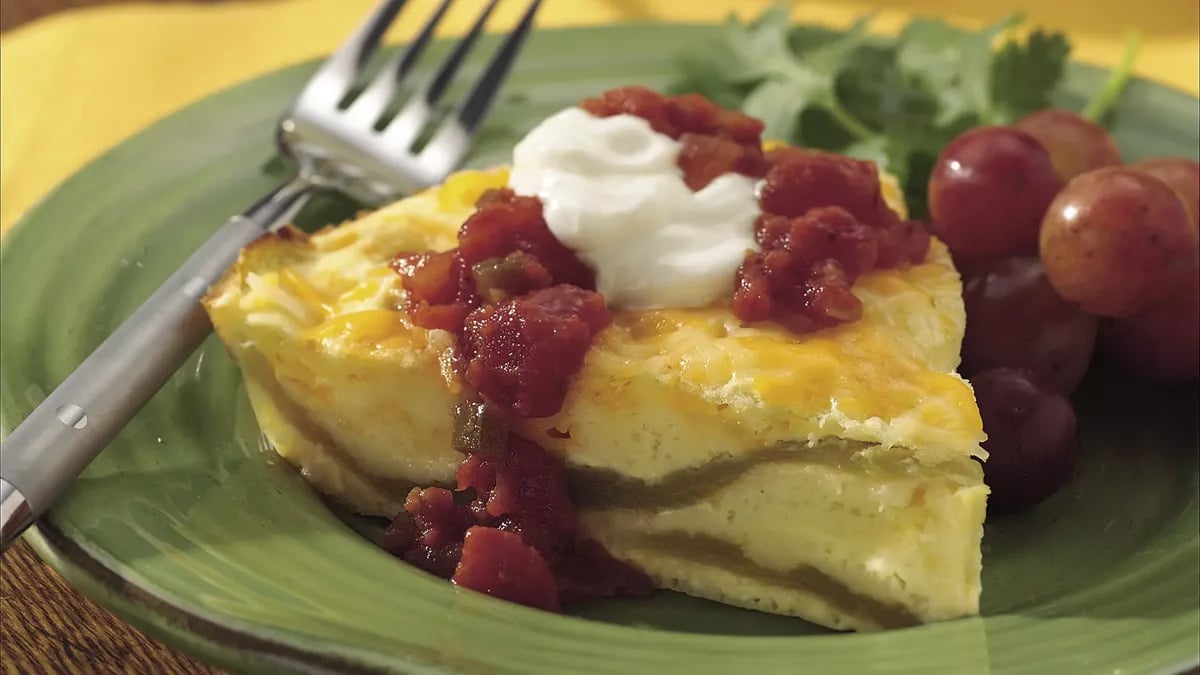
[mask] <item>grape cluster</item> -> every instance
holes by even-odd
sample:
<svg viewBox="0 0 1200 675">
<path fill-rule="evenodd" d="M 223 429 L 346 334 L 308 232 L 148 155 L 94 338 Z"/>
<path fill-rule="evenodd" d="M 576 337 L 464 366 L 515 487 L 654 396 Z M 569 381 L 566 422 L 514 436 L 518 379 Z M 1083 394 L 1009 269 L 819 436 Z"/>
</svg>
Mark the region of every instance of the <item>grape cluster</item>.
<svg viewBox="0 0 1200 675">
<path fill-rule="evenodd" d="M 946 244 L 963 274 L 967 327 L 963 345 L 962 372 L 974 385 L 988 439 L 984 444 L 990 455 L 984 469 L 997 511 L 1021 508 L 1042 501 L 1070 478 L 1078 453 L 1075 415 L 1068 397 L 1084 376 L 1097 349 L 1136 375 L 1160 382 L 1194 382 L 1200 372 L 1200 163 L 1182 158 L 1159 158 L 1125 165 L 1111 136 L 1103 127 L 1068 110 L 1044 110 L 1031 114 L 1010 126 L 984 126 L 966 131 L 942 150 L 927 186 L 932 229 Z"/>
</svg>

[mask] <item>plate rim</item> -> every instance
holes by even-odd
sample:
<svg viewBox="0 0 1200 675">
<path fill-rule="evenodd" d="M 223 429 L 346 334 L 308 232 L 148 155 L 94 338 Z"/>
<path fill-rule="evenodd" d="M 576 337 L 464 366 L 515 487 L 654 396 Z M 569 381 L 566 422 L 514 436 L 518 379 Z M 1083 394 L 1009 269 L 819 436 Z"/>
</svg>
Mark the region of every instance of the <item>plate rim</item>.
<svg viewBox="0 0 1200 675">
<path fill-rule="evenodd" d="M 43 562 L 64 577 L 75 590 L 147 635 L 208 663 L 244 672 L 277 671 L 280 666 L 294 672 L 317 673 L 368 673 L 389 672 L 359 661 L 348 660 L 333 651 L 307 648 L 268 637 L 263 633 L 220 624 L 188 610 L 121 575 L 83 542 L 66 535 L 54 522 L 53 509 L 29 529 L 23 538 Z M 325 56 L 319 56 L 286 65 L 228 85 L 186 103 L 119 140 L 76 169 L 38 199 L 7 229 L 0 241 L 0 264 L 12 251 L 12 241 L 31 235 L 28 223 L 75 180 L 108 159 L 130 141 L 169 123 L 172 119 L 208 101 L 290 71 L 315 67 Z M 602 25 L 543 28 L 540 32 L 591 32 L 638 26 L 664 28 L 715 28 L 721 24 L 704 22 L 654 21 L 622 21 Z M 1200 103 L 1200 97 L 1171 84 L 1136 75 L 1132 79 Z M 446 674 L 457 672 L 447 665 L 409 661 L 404 672 Z M 1200 666 L 1200 646 L 1192 657 L 1158 671 L 1162 673 L 1183 673 Z M 1097 64 L 1072 60 L 1069 65 L 1072 70 L 1104 72 L 1110 70 Z M 7 436 L 10 420 L 0 419 L 0 434 Z M 396 48 L 396 43 L 387 43 L 384 48 Z M 880 35 L 881 40 L 891 40 L 892 36 Z M 795 25 L 824 25 L 804 22 Z"/>
</svg>

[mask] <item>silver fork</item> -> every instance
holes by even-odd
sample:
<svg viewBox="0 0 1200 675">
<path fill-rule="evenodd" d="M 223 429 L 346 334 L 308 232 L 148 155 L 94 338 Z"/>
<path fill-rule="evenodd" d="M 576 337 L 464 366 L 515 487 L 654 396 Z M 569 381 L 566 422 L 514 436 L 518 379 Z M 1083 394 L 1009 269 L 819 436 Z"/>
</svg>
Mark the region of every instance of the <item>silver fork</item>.
<svg viewBox="0 0 1200 675">
<path fill-rule="evenodd" d="M 295 175 L 241 214 L 233 217 L 190 257 L 0 444 L 0 550 L 4 550 L 65 490 L 212 331 L 199 300 L 236 259 L 241 248 L 289 221 L 316 190 L 337 190 L 368 206 L 380 205 L 412 191 L 439 182 L 459 165 L 530 30 L 541 0 L 532 0 L 515 28 L 506 36 L 483 72 L 451 114 L 432 129 L 430 140 L 419 149 L 413 148 L 498 2 L 491 0 L 429 81 L 388 120 L 388 111 L 453 0 L 444 0 L 411 43 L 379 72 L 362 92 L 345 105 L 355 83 L 406 0 L 384 0 L 312 77 L 278 125 L 277 140 L 280 150 L 294 161 Z"/>
</svg>

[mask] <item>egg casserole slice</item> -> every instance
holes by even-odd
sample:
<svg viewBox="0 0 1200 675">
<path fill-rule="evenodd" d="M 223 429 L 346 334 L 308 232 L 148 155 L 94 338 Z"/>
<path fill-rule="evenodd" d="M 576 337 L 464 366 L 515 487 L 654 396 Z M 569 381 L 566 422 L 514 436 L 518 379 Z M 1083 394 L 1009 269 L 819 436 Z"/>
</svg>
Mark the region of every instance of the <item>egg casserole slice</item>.
<svg viewBox="0 0 1200 675">
<path fill-rule="evenodd" d="M 976 614 L 980 589 L 980 549 L 987 491 L 980 468 L 982 425 L 971 387 L 955 373 L 965 321 L 960 282 L 944 246 L 935 240 L 924 265 L 868 273 L 853 286 L 865 309 L 861 320 L 802 336 L 768 324 L 744 328 L 725 307 L 614 313 L 614 324 L 598 335 L 559 415 L 514 421 L 520 433 L 563 457 L 584 533 L 649 574 L 659 586 L 742 607 L 797 616 L 836 629 L 875 630 Z M 254 243 L 204 301 L 217 332 L 243 371 L 252 406 L 268 440 L 318 489 L 362 513 L 393 517 L 414 485 L 451 484 L 462 456 L 451 447 L 452 410 L 463 385 L 451 362 L 455 339 L 448 333 L 414 327 L 403 307 L 404 290 L 388 263 L 399 251 L 445 250 L 455 245 L 457 231 L 484 190 L 505 185 L 506 169 L 456 173 L 442 185 L 312 236 L 289 228 Z M 900 190 L 886 177 L 883 188 L 890 205 L 904 213 Z"/>
</svg>

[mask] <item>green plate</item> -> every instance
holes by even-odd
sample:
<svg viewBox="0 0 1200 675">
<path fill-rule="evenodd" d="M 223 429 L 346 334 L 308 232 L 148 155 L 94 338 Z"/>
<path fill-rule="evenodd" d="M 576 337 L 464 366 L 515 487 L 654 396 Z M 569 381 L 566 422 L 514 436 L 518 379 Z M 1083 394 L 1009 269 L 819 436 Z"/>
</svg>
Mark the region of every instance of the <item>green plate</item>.
<svg viewBox="0 0 1200 675">
<path fill-rule="evenodd" d="M 806 671 L 828 673 L 1152 673 L 1185 670 L 1200 661 L 1200 482 L 1195 389 L 1153 390 L 1116 379 L 1093 378 L 1080 397 L 1086 455 L 1076 481 L 1034 511 L 989 523 L 985 536 L 983 617 L 871 635 L 833 634 L 799 620 L 748 612 L 663 591 L 647 601 L 609 601 L 581 607 L 573 617 L 542 613 L 456 588 L 391 559 L 323 504 L 290 467 L 264 452 L 236 370 L 217 341 L 211 338 L 92 466 L 29 538 L 42 556 L 79 588 L 147 632 L 215 663 L 243 671 L 395 671 L 417 673 L 762 673 Z M 0 409 L 6 433 L 215 228 L 274 184 L 282 167 L 272 159 L 271 126 L 314 66 L 307 64 L 272 74 L 201 101 L 128 140 L 72 177 L 29 214 L 4 242 L 0 283 Z M 674 53 L 711 35 L 712 26 L 633 25 L 607 28 L 539 32 L 530 42 L 473 158 L 474 166 L 503 161 L 517 136 L 548 113 L 608 87 L 632 82 L 664 86 Z M 1117 113 L 1115 133 L 1128 157 L 1197 153 L 1199 118 L 1196 98 L 1144 82 L 1134 82 Z M 1073 66 L 1067 79 L 1066 103 L 1075 105 L 1100 85 L 1102 72 Z M 331 200 L 306 213 L 303 225 L 318 225 L 345 216 L 350 207 Z"/>
</svg>

